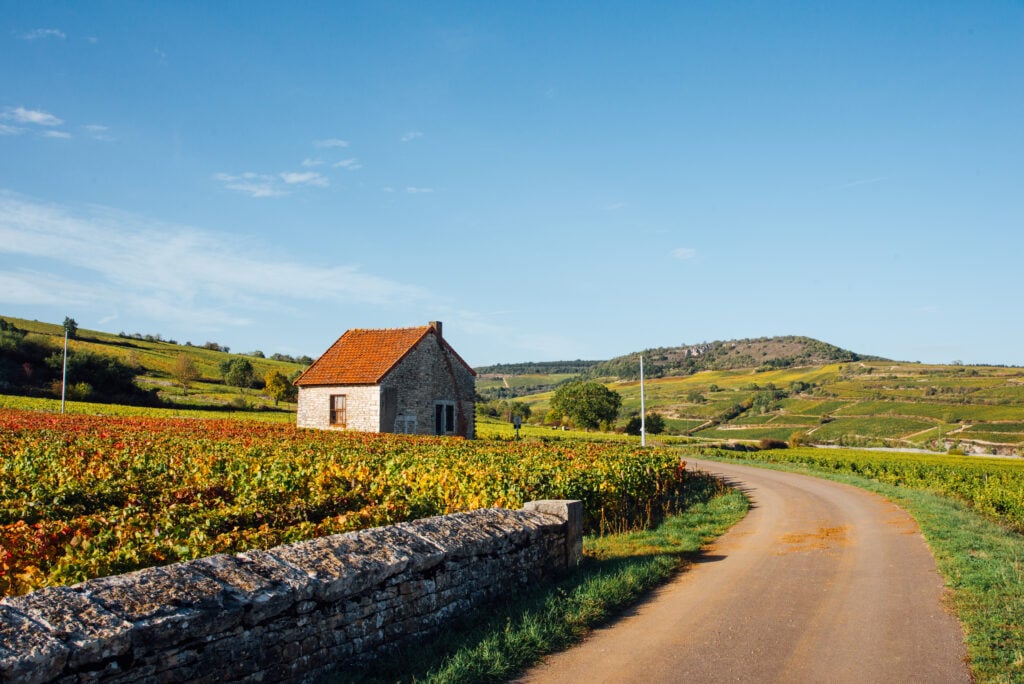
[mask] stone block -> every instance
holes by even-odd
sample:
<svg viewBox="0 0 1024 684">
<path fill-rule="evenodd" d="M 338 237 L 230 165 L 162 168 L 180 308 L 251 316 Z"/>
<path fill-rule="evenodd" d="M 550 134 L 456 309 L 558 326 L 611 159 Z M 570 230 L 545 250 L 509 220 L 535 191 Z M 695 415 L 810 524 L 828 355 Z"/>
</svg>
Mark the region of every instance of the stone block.
<svg viewBox="0 0 1024 684">
<path fill-rule="evenodd" d="M 222 585 L 184 563 L 164 567 L 150 568 L 126 574 L 90 580 L 75 586 L 74 590 L 95 601 L 108 611 L 132 624 L 131 637 L 134 646 L 154 651 L 172 646 L 186 640 L 200 638 L 212 633 L 228 631 L 242 621 L 244 607 Z"/>
<path fill-rule="evenodd" d="M 245 624 L 251 626 L 267 620 L 288 610 L 298 603 L 310 599 L 314 592 L 314 584 L 308 575 L 297 568 L 284 563 L 265 551 L 256 550 L 234 555 L 222 554 L 190 562 L 191 567 L 223 585 L 243 610 Z"/>
<path fill-rule="evenodd" d="M 542 500 L 525 503 L 524 511 L 539 513 L 555 517 L 565 522 L 565 567 L 571 570 L 576 568 L 582 560 L 583 534 L 582 524 L 583 506 L 581 501 L 569 500 Z"/>
<path fill-rule="evenodd" d="M 51 634 L 46 626 L 8 605 L 0 604 L 0 681 L 33 684 L 47 682 L 57 677 L 63 669 L 70 654 L 70 649 Z"/>
<path fill-rule="evenodd" d="M 70 651 L 68 665 L 73 668 L 89 663 L 101 662 L 128 653 L 131 647 L 131 634 L 132 624 L 108 611 L 93 599 L 69 587 L 48 587 L 23 596 L 7 598 L 2 601 L 49 628 L 51 635 L 68 646 Z"/>
</svg>

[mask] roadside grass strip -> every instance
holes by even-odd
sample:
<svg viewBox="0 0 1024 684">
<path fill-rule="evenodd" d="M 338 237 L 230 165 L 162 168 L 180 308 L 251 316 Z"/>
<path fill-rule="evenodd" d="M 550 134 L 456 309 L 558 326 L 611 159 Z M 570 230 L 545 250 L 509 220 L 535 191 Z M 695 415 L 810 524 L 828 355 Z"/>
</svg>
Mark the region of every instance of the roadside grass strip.
<svg viewBox="0 0 1024 684">
<path fill-rule="evenodd" d="M 669 517 L 652 530 L 585 538 L 585 560 L 579 569 L 561 582 L 516 596 L 460 621 L 426 645 L 396 652 L 365 670 L 347 673 L 339 682 L 404 682 L 465 683 L 506 681 L 540 661 L 542 657 L 578 643 L 592 629 L 605 622 L 684 568 L 688 558 L 699 553 L 701 548 L 744 517 L 749 503 L 738 490 L 728 490 L 707 501 L 694 504 L 680 515 Z"/>
<path fill-rule="evenodd" d="M 949 606 L 957 615 L 964 629 L 971 671 L 978 682 L 1024 682 L 1024 536 L 1010 528 L 1007 522 L 992 519 L 974 510 L 965 502 L 927 490 L 889 484 L 861 476 L 824 470 L 802 464 L 786 463 L 784 454 L 773 452 L 779 460 L 768 463 L 715 455 L 702 456 L 707 458 L 808 474 L 856 486 L 881 495 L 907 510 L 917 521 L 949 589 Z"/>
</svg>

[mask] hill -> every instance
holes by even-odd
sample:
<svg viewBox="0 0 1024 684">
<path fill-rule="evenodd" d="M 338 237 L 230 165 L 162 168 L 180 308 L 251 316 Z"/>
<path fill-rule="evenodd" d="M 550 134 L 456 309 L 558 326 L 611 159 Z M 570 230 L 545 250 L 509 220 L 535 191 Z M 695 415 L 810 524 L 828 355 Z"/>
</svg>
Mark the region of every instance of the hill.
<svg viewBox="0 0 1024 684">
<path fill-rule="evenodd" d="M 781 336 L 725 341 L 704 342 L 699 344 L 651 348 L 603 361 L 563 361 L 502 364 L 475 368 L 478 374 L 477 391 L 486 399 L 507 399 L 552 390 L 567 380 L 575 378 L 614 380 L 639 380 L 639 355 L 643 353 L 645 376 L 649 378 L 682 377 L 703 371 L 718 370 L 755 369 L 759 371 L 787 368 L 824 365 L 828 363 L 885 360 L 877 357 L 858 354 L 812 338 L 796 336 Z"/>
<path fill-rule="evenodd" d="M 267 358 L 260 352 L 235 354 L 218 344 L 210 342 L 197 346 L 161 339 L 159 335 L 115 334 L 79 328 L 75 339 L 69 340 L 69 353 L 86 356 L 120 382 L 113 392 L 104 392 L 95 382 L 83 384 L 69 375 L 68 392 L 71 399 L 130 404 L 173 406 L 219 410 L 252 408 L 265 409 L 276 408 L 270 397 L 255 390 L 262 386 L 262 379 L 274 369 L 291 378 L 312 359 L 298 359 L 277 355 Z M 60 398 L 60 358 L 63 348 L 64 330 L 62 325 L 26 320 L 5 316 L 0 318 L 0 355 L 0 394 Z M 236 359 L 246 359 L 253 368 L 256 387 L 244 391 L 227 385 L 221 371 L 222 365 Z M 186 393 L 176 379 L 174 366 L 183 355 L 190 360 L 197 371 L 197 377 Z"/>
<path fill-rule="evenodd" d="M 795 367 L 818 366 L 834 363 L 865 361 L 883 361 L 884 359 L 858 354 L 812 338 L 796 336 L 781 336 L 727 341 L 718 341 L 674 347 L 658 347 L 619 357 L 590 366 L 586 374 L 592 378 L 614 378 L 626 380 L 639 378 L 639 354 L 643 353 L 645 376 L 652 378 L 685 376 L 702 371 L 743 369 L 770 370 Z"/>
</svg>

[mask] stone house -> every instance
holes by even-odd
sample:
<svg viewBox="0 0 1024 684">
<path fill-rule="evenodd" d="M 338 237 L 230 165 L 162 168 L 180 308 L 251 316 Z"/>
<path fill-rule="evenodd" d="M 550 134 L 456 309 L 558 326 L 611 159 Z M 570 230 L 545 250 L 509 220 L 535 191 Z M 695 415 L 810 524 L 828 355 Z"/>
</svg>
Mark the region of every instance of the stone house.
<svg viewBox="0 0 1024 684">
<path fill-rule="evenodd" d="M 475 372 L 442 337 L 442 322 L 431 322 L 427 326 L 396 329 L 353 329 L 346 332 L 294 382 L 298 389 L 297 427 L 411 434 L 475 436 Z"/>
</svg>

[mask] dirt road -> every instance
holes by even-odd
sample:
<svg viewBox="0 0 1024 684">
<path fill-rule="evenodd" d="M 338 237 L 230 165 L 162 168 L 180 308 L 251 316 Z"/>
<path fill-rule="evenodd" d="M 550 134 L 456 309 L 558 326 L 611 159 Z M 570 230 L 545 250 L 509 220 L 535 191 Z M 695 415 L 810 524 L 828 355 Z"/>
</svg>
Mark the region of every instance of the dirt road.
<svg viewBox="0 0 1024 684">
<path fill-rule="evenodd" d="M 969 682 L 961 627 L 942 605 L 943 581 L 913 518 L 882 498 L 858 489 L 807 476 L 711 462 L 695 462 L 694 467 L 720 474 L 741 487 L 754 502 L 748 516 L 720 539 L 689 570 L 616 623 L 599 630 L 578 647 L 552 657 L 521 679 L 525 682 L 811 682 Z"/>
</svg>

